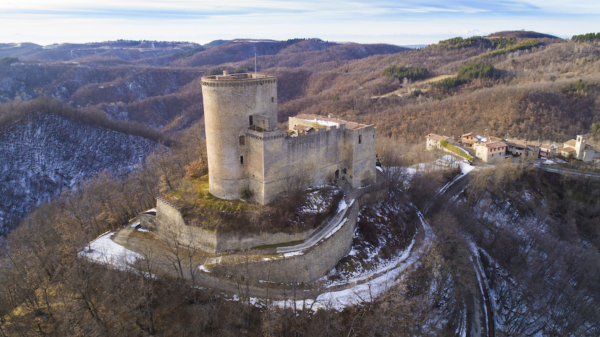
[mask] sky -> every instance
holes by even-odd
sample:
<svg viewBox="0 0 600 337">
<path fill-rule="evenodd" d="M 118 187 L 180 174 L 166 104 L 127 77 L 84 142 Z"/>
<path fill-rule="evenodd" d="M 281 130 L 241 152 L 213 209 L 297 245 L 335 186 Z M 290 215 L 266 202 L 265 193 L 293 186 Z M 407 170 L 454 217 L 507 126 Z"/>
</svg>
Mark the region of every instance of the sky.
<svg viewBox="0 0 600 337">
<path fill-rule="evenodd" d="M 189 41 L 203 44 L 216 39 L 230 39 L 239 38 L 284 40 L 291 38 L 320 38 L 327 41 L 413 45 L 435 43 L 443 39 L 459 36 L 466 37 L 506 30 L 531 30 L 563 37 L 592 32 L 600 32 L 600 1 L 581 0 L 575 1 L 542 0 L 520 1 L 426 0 L 390 1 L 384 0 L 328 1 L 308 0 L 296 1 L 262 0 L 245 1 L 237 0 L 176 0 L 170 1 L 150 0 L 1 0 L 0 5 L 0 43 L 32 42 L 43 45 L 68 42 L 79 43 L 121 39 L 136 40 Z"/>
</svg>

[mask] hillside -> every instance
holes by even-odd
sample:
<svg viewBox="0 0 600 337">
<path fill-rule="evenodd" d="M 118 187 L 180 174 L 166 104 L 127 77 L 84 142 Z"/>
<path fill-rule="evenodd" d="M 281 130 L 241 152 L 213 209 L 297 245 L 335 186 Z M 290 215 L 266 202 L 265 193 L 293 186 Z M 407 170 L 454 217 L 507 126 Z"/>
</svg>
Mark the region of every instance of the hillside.
<svg viewBox="0 0 600 337">
<path fill-rule="evenodd" d="M 333 114 L 342 118 L 359 120 L 376 125 L 381 134 L 414 142 L 422 141 L 423 135 L 431 132 L 446 133 L 455 137 L 464 132 L 474 131 L 482 133 L 486 130 L 497 135 L 509 134 L 522 138 L 560 141 L 572 138 L 575 133 L 589 133 L 593 123 L 600 121 L 597 83 L 600 79 L 600 46 L 587 43 L 560 42 L 487 56 L 488 50 L 476 44 L 458 49 L 441 49 L 435 46 L 388 55 L 378 55 L 359 60 L 328 64 L 329 69 L 311 72 L 309 76 L 301 76 L 293 92 L 302 93 L 291 100 L 282 102 L 279 108 L 280 122 L 298 113 Z M 418 88 L 409 83 L 402 97 L 378 97 L 403 88 L 400 80 L 383 76 L 383 69 L 392 65 L 400 65 L 426 68 L 430 77 L 441 75 L 454 75 L 460 66 L 475 62 L 489 62 L 495 69 L 493 78 L 470 80 L 466 83 L 447 90 L 436 89 L 428 85 L 420 85 L 421 93 L 418 97 L 406 94 L 409 88 Z M 582 79 L 582 89 L 575 89 L 576 82 Z M 287 72 L 283 72 L 283 78 L 287 79 Z"/>
<path fill-rule="evenodd" d="M 233 40 L 195 54 L 191 57 L 175 61 L 172 65 L 185 66 L 213 66 L 243 61 L 252 65 L 255 52 L 259 58 L 259 69 L 265 69 L 272 67 L 286 67 L 315 66 L 324 62 L 352 60 L 367 57 L 373 55 L 395 53 L 409 49 L 402 47 L 382 44 L 378 45 L 348 44 L 341 44 L 315 39 L 299 39 L 284 41 L 263 41 Z"/>
<path fill-rule="evenodd" d="M 35 113 L 27 115 L 5 127 L 0 128 L 0 175 L 2 179 L 0 186 L 0 231 L 4 232 L 15 227 L 21 217 L 33 207 L 52 198 L 64 190 L 72 188 L 103 171 L 127 173 L 143 162 L 146 156 L 154 151 L 158 144 L 145 138 L 125 134 L 105 128 L 92 126 L 53 114 Z"/>
<path fill-rule="evenodd" d="M 557 37 L 552 35 L 530 31 L 501 31 L 503 32 L 498 32 L 490 34 L 486 37 L 514 37 L 520 39 L 540 38 L 561 39 Z"/>
<path fill-rule="evenodd" d="M 125 61 L 132 61 L 147 58 L 153 58 L 165 55 L 175 54 L 185 52 L 201 46 L 195 43 L 181 42 L 146 41 L 119 40 L 94 43 L 74 44 L 65 43 L 42 46 L 30 43 L 6 44 L 0 44 L 0 57 L 9 56 L 14 57 L 18 57 L 22 60 L 53 61 L 78 61 L 94 59 L 119 59 Z"/>
</svg>

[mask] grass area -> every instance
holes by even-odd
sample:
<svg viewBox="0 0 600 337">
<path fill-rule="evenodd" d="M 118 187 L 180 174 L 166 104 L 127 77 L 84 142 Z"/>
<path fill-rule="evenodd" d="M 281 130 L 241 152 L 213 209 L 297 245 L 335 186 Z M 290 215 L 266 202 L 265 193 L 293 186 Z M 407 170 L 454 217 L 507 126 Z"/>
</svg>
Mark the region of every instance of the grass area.
<svg viewBox="0 0 600 337">
<path fill-rule="evenodd" d="M 413 84 L 415 86 L 423 84 L 426 84 L 440 81 L 447 78 L 456 76 L 458 75 L 440 75 L 426 80 L 417 82 Z"/>
<path fill-rule="evenodd" d="M 441 75 L 434 77 L 421 81 L 415 82 L 409 86 L 414 87 L 422 87 L 426 84 L 430 83 L 434 83 L 442 80 L 447 78 L 457 76 L 455 75 Z M 387 97 L 399 95 L 404 95 L 404 94 L 408 95 L 407 90 L 409 89 L 407 88 L 401 88 L 399 89 L 394 91 L 383 95 L 381 96 Z M 425 92 L 428 89 L 424 89 Z"/>
<path fill-rule="evenodd" d="M 184 180 L 178 189 L 168 194 L 167 197 L 170 201 L 178 206 L 184 206 L 185 203 L 190 203 L 196 207 L 200 207 L 213 210 L 232 212 L 250 210 L 256 209 L 258 205 L 252 204 L 239 200 L 227 200 L 218 198 L 212 195 L 209 191 L 209 182 L 208 175 L 206 175 L 194 180 Z"/>
<path fill-rule="evenodd" d="M 337 209 L 337 205 L 343 195 L 340 190 L 332 187 L 327 187 L 315 190 L 306 190 L 290 191 L 289 195 L 283 196 L 276 201 L 268 205 L 262 205 L 240 200 L 226 200 L 215 197 L 209 191 L 209 183 L 208 174 L 197 179 L 188 179 L 181 182 L 180 187 L 166 196 L 168 201 L 181 208 L 181 212 L 187 224 L 214 231 L 232 231 L 257 233 L 266 232 L 296 232 L 318 227 Z"/>
<path fill-rule="evenodd" d="M 273 248 L 284 247 L 291 246 L 303 243 L 305 241 L 303 240 L 296 240 L 298 241 L 285 242 L 283 243 L 266 245 L 258 246 L 251 248 L 254 250 L 264 249 Z"/>
</svg>

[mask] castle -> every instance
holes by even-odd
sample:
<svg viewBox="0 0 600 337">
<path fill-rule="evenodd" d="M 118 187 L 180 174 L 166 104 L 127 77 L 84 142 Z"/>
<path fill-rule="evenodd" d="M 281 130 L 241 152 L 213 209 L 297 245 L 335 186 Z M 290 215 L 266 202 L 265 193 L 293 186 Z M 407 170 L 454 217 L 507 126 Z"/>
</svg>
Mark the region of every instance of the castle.
<svg viewBox="0 0 600 337">
<path fill-rule="evenodd" d="M 232 200 L 250 196 L 253 202 L 267 204 L 289 193 L 312 187 L 330 184 L 336 182 L 352 188 L 361 188 L 348 194 L 335 215 L 322 222 L 318 228 L 307 228 L 297 232 L 271 231 L 249 232 L 211 230 L 187 223 L 180 208 L 167 198 L 157 198 L 155 212 L 140 214 L 140 224 L 162 237 L 218 256 L 206 260 L 201 267 L 217 275 L 253 275 L 259 279 L 277 282 L 311 282 L 326 275 L 340 259 L 351 251 L 359 210 L 365 205 L 385 200 L 389 192 L 383 181 L 376 182 L 376 127 L 315 115 L 300 115 L 290 118 L 288 131 L 277 127 L 277 78 L 272 75 L 251 73 L 225 74 L 203 77 L 201 81 L 204 104 L 210 194 L 218 198 Z M 256 248 L 269 258 L 256 257 L 250 264 L 247 256 L 235 253 Z"/>
<path fill-rule="evenodd" d="M 223 75 L 206 76 L 201 79 L 204 107 L 210 194 L 222 199 L 239 199 L 242 195 L 251 196 L 253 201 L 262 204 L 267 204 L 296 189 L 329 184 L 339 179 L 346 180 L 354 189 L 375 183 L 376 178 L 375 166 L 376 128 L 372 125 L 365 125 L 317 115 L 300 115 L 290 118 L 288 131 L 278 128 L 277 113 L 277 77 L 267 74 L 237 73 L 232 75 L 224 71 Z"/>
</svg>

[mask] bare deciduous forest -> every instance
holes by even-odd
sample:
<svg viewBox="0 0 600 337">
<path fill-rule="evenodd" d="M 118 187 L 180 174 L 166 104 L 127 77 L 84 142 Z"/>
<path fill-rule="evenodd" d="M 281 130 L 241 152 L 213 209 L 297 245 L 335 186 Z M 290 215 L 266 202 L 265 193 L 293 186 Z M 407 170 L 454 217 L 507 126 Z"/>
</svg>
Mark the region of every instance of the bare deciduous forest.
<svg viewBox="0 0 600 337">
<path fill-rule="evenodd" d="M 479 55 L 493 51 L 487 42 L 452 48 L 432 46 L 412 50 L 384 45 L 371 45 L 363 54 L 355 44 L 336 45 L 312 40 L 286 41 L 258 58 L 260 70 L 278 75 L 279 124 L 299 113 L 327 115 L 376 125 L 379 136 L 378 153 L 385 166 L 399 169 L 386 171 L 390 191 L 397 199 L 422 211 L 434 234 L 430 250 L 382 295 L 338 311 L 326 303 L 322 309 L 277 305 L 269 296 L 256 300 L 249 297 L 250 277 L 238 280 L 236 299 L 195 282 L 193 267 L 187 272 L 185 260 L 193 254 L 194 247 L 168 246 L 161 255 L 149 248 L 131 268 L 119 269 L 92 262 L 79 256 L 89 242 L 102 234 L 126 226 L 132 218 L 155 205 L 155 198 L 180 189 L 207 172 L 199 76 L 216 65 L 231 71 L 250 64 L 247 45 L 238 48 L 226 43 L 175 57 L 163 56 L 126 63 L 112 59 L 90 72 L 48 63 L 44 71 L 27 59 L 21 68 L 0 65 L 0 75 L 14 79 L 22 75 L 32 81 L 3 91 L 0 113 L 0 128 L 31 112 L 45 112 L 165 143 L 136 170 L 125 176 L 103 171 L 74 190 L 64 190 L 57 197 L 36 207 L 14 230 L 0 240 L 0 336 L 409 336 L 456 336 L 473 305 L 472 299 L 480 294 L 481 279 L 485 279 L 488 306 L 494 309 L 492 325 L 496 336 L 597 336 L 600 332 L 600 186 L 597 180 L 540 172 L 526 165 L 502 165 L 470 173 L 468 184 L 451 200 L 437 191 L 458 172 L 431 172 L 407 174 L 406 166 L 436 160 L 438 153 L 424 153 L 424 135 L 431 132 L 456 137 L 466 132 L 561 142 L 583 133 L 596 145 L 600 137 L 593 124 L 600 121 L 600 46 L 595 42 L 573 42 L 515 32 L 493 36 L 514 37 L 508 44 L 537 37 L 540 46 L 477 58 L 494 66 L 494 75 L 442 91 L 419 79 L 413 81 L 384 77 L 383 70 L 389 66 L 426 68 L 428 76 L 452 75 Z M 102 60 L 83 57 L 81 63 L 98 66 Z M 88 76 L 89 83 L 70 83 L 71 79 Z M 300 300 L 307 295 L 294 287 L 294 298 Z M 282 215 L 289 217 L 293 210 L 283 208 Z M 409 94 L 410 89 L 420 89 L 420 95 Z M 235 51 L 238 56 L 218 57 Z"/>
</svg>

